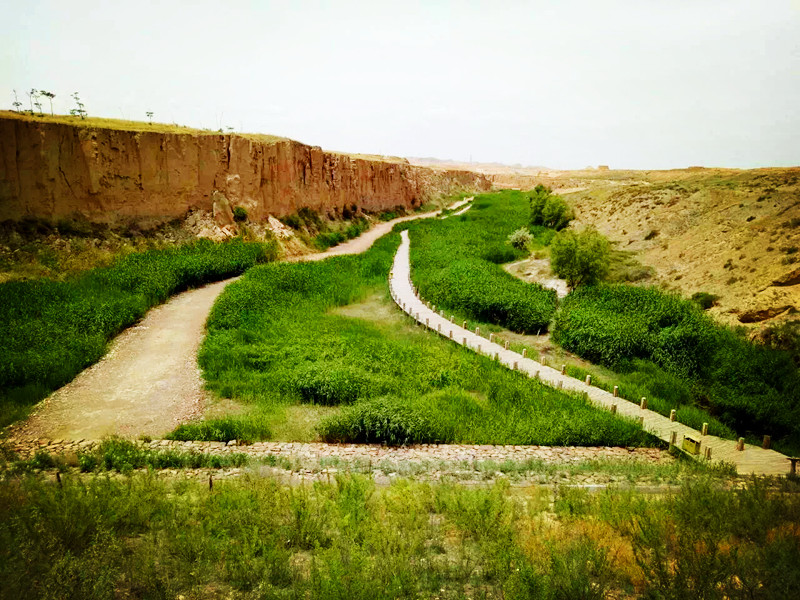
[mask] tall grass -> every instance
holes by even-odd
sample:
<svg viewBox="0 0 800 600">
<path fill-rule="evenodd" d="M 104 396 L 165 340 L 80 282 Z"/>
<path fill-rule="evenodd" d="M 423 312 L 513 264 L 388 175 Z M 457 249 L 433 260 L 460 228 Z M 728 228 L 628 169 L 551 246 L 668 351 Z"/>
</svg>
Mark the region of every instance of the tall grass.
<svg viewBox="0 0 800 600">
<path fill-rule="evenodd" d="M 470 211 L 460 216 L 439 220 L 416 221 L 405 226 L 410 230 L 413 278 L 422 297 L 439 306 L 477 320 L 502 325 L 516 332 L 533 333 L 546 330 L 556 309 L 557 303 L 555 292 L 535 284 L 525 283 L 507 273 L 498 265 L 525 257 L 527 252 L 514 248 L 505 241 L 512 232 L 527 225 L 530 217 L 530 210 L 527 196 L 519 192 L 508 191 L 477 196 Z"/>
<path fill-rule="evenodd" d="M 638 372 L 648 362 L 677 380 L 670 385 L 683 393 L 684 412 L 692 419 L 692 404 L 706 408 L 725 425 L 740 434 L 770 435 L 787 449 L 800 449 L 800 376 L 789 354 L 750 343 L 732 330 L 714 323 L 696 303 L 656 289 L 619 285 L 578 288 L 564 300 L 555 320 L 553 339 L 565 348 L 587 359 L 621 371 Z"/>
<path fill-rule="evenodd" d="M 270 414 L 279 415 L 287 406 L 306 405 L 336 407 L 318 427 L 319 438 L 327 441 L 399 444 L 417 442 L 458 442 L 579 445 L 638 445 L 658 443 L 635 424 L 591 407 L 584 398 L 562 393 L 525 378 L 492 361 L 414 327 L 404 320 L 385 322 L 332 314 L 331 310 L 378 294 L 387 303 L 386 278 L 400 238 L 396 233 L 381 239 L 364 255 L 338 257 L 317 263 L 271 264 L 251 269 L 241 280 L 227 287 L 213 308 L 208 321 L 208 334 L 198 357 L 209 387 L 223 396 L 251 404 L 254 410 L 246 415 L 192 424 L 174 431 L 174 438 L 228 439 L 233 431 L 247 431 L 249 438 L 270 438 Z"/>
<path fill-rule="evenodd" d="M 266 478 L 219 481 L 210 492 L 207 483 L 169 480 L 140 475 L 121 479 L 63 477 L 62 487 L 36 478 L 0 482 L 0 597 L 18 600 L 49 598 L 196 598 L 205 597 L 349 599 L 474 597 L 520 599 L 604 598 L 608 597 L 793 599 L 800 584 L 800 535 L 800 495 L 775 493 L 757 481 L 730 492 L 701 481 L 688 482 L 674 495 L 648 498 L 635 491 L 610 490 L 593 496 L 578 488 L 559 488 L 554 495 L 533 487 L 510 495 L 507 484 L 476 488 L 399 481 L 379 490 L 369 478 L 339 475 L 333 482 L 291 487 Z"/>
<path fill-rule="evenodd" d="M 242 242 L 238 240 L 220 244 L 202 241 L 169 249 L 153 250 L 127 255 L 108 267 L 94 269 L 66 281 L 39 280 L 7 282 L 0 285 L 0 427 L 24 414 L 25 408 L 72 379 L 76 374 L 102 357 L 111 338 L 141 318 L 149 308 L 164 301 L 171 295 L 195 286 L 239 274 L 255 264 L 274 259 L 277 253 L 274 245 Z"/>
</svg>

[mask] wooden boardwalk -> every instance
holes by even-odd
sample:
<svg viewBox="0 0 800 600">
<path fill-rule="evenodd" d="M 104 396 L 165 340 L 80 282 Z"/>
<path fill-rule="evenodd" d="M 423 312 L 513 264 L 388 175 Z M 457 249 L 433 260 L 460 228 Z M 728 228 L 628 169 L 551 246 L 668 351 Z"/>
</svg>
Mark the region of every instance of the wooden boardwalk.
<svg viewBox="0 0 800 600">
<path fill-rule="evenodd" d="M 786 456 L 773 450 L 767 450 L 746 443 L 743 450 L 737 450 L 737 442 L 709 435 L 702 436 L 701 432 L 648 409 L 641 409 L 639 405 L 565 375 L 558 370 L 542 364 L 511 350 L 506 350 L 504 346 L 455 324 L 426 304 L 417 295 L 410 279 L 409 242 L 408 231 L 403 231 L 401 244 L 395 257 L 389 283 L 393 299 L 401 309 L 417 321 L 443 336 L 472 350 L 494 358 L 509 368 L 516 369 L 530 377 L 537 377 L 544 383 L 564 390 L 587 394 L 591 402 L 601 408 L 609 409 L 616 404 L 617 414 L 636 420 L 643 419 L 643 427 L 661 439 L 670 442 L 674 431 L 679 446 L 685 436 L 701 442 L 700 457 L 705 456 L 706 449 L 711 449 L 711 461 L 725 461 L 735 465 L 739 474 L 782 475 L 789 473 L 789 462 Z"/>
</svg>

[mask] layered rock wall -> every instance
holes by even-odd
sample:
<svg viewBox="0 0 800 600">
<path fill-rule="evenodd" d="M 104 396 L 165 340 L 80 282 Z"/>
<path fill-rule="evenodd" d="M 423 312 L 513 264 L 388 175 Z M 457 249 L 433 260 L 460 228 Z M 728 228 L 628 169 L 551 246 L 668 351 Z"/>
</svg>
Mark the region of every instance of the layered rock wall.
<svg viewBox="0 0 800 600">
<path fill-rule="evenodd" d="M 481 174 L 455 170 L 435 170 L 410 165 L 404 160 L 372 160 L 330 152 L 290 140 L 207 133 L 160 133 L 87 127 L 0 115 L 0 221 L 35 217 L 55 220 L 78 214 L 97 223 L 139 219 L 162 220 L 181 218 L 191 210 L 213 210 L 215 192 L 223 193 L 231 205 L 245 206 L 251 219 L 264 220 L 269 215 L 283 216 L 304 206 L 327 213 L 355 205 L 367 211 L 380 211 L 400 205 L 409 208 L 423 203 L 430 195 L 459 188 L 488 189 L 492 184 Z"/>
</svg>

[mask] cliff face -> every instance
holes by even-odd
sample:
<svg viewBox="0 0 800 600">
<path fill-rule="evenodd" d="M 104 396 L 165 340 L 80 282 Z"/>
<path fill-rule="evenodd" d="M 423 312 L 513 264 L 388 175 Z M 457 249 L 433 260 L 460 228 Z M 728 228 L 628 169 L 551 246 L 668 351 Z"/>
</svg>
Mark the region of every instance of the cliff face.
<svg viewBox="0 0 800 600">
<path fill-rule="evenodd" d="M 183 217 L 190 209 L 213 211 L 213 192 L 222 192 L 232 205 L 244 206 L 253 220 L 264 220 L 269 214 L 283 216 L 305 206 L 325 213 L 353 205 L 369 211 L 379 211 L 399 206 L 412 207 L 423 202 L 430 195 L 458 188 L 489 189 L 492 185 L 484 176 L 467 171 L 430 169 L 412 166 L 403 160 L 388 161 L 365 159 L 329 152 L 291 140 L 265 141 L 239 135 L 134 131 L 78 126 L 0 115 L 0 221 L 32 217 L 56 219 L 78 214 L 97 222 L 138 219 L 163 220 Z"/>
</svg>

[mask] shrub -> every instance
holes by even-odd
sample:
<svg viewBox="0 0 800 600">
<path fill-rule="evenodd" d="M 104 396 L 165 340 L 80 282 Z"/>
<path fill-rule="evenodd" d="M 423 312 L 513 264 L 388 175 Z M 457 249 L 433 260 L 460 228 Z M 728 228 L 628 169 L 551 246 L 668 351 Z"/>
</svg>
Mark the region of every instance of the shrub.
<svg viewBox="0 0 800 600">
<path fill-rule="evenodd" d="M 302 401 L 316 404 L 331 405 L 350 404 L 363 397 L 367 397 L 382 393 L 384 386 L 378 377 L 351 365 L 322 362 L 312 364 L 303 369 L 296 371 L 291 384 L 292 391 L 298 394 Z"/>
<path fill-rule="evenodd" d="M 610 246 L 607 240 L 594 229 L 588 228 L 578 234 L 573 231 L 562 231 L 553 240 L 551 244 L 551 267 L 556 275 L 566 280 L 569 287 L 573 289 L 580 285 L 593 284 L 604 278 L 609 268 Z"/>
<path fill-rule="evenodd" d="M 324 441 L 332 443 L 383 443 L 394 446 L 421 443 L 445 443 L 453 440 L 446 438 L 438 428 L 434 415 L 422 406 L 410 404 L 407 399 L 384 397 L 360 403 L 341 412 L 323 421 L 319 427 L 320 436 Z"/>
<path fill-rule="evenodd" d="M 573 212 L 561 196 L 553 195 L 551 189 L 540 184 L 533 190 L 533 195 L 530 199 L 530 224 L 533 226 L 543 226 L 557 230 L 565 228 L 574 217 Z"/>
<path fill-rule="evenodd" d="M 233 210 L 233 217 L 234 221 L 239 222 L 243 222 L 247 220 L 248 216 L 247 210 L 243 207 L 239 206 L 235 206 Z"/>
<path fill-rule="evenodd" d="M 699 306 L 705 310 L 707 310 L 716 305 L 719 296 L 712 294 L 704 292 L 697 292 L 691 296 L 691 300 L 697 303 Z"/>
<path fill-rule="evenodd" d="M 498 265 L 512 261 L 516 259 L 518 255 L 514 250 L 503 244 L 492 244 L 485 247 L 482 251 L 480 256 L 484 260 Z"/>
<path fill-rule="evenodd" d="M 524 251 L 528 249 L 532 241 L 533 237 L 527 229 L 523 227 L 516 230 L 511 234 L 509 236 L 507 241 L 515 249 Z"/>
</svg>

